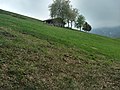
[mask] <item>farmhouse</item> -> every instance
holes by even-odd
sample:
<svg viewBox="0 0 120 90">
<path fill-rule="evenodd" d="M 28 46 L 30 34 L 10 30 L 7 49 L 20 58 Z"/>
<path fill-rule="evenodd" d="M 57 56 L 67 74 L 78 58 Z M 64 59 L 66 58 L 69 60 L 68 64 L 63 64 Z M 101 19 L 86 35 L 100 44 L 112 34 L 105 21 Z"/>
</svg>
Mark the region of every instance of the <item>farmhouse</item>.
<svg viewBox="0 0 120 90">
<path fill-rule="evenodd" d="M 44 20 L 45 23 L 56 26 L 60 27 L 64 27 L 66 23 L 64 21 L 62 18 L 53 18 L 55 19 L 50 19 Z"/>
</svg>

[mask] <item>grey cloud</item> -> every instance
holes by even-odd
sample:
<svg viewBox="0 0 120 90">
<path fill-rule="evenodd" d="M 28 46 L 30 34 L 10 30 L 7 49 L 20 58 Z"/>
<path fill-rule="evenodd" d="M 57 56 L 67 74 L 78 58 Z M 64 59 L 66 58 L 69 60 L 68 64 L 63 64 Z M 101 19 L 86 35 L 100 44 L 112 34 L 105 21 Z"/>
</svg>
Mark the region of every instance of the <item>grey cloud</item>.
<svg viewBox="0 0 120 90">
<path fill-rule="evenodd" d="M 0 0 L 0 8 L 3 9 L 11 11 L 22 14 L 31 16 L 37 18 L 41 19 L 45 19 L 49 18 L 49 12 L 48 7 L 50 4 L 51 2 L 52 4 L 52 0 L 8 0 L 10 1 L 6 0 Z"/>
<path fill-rule="evenodd" d="M 119 3 L 120 5 L 120 0 L 88 0 L 90 1 L 86 0 L 81 0 L 79 1 L 78 2 L 77 6 L 79 9 L 81 14 L 83 14 L 86 18 L 95 28 L 100 27 L 110 27 L 120 25 L 120 17 L 119 19 L 120 13 L 120 7 Z"/>
</svg>

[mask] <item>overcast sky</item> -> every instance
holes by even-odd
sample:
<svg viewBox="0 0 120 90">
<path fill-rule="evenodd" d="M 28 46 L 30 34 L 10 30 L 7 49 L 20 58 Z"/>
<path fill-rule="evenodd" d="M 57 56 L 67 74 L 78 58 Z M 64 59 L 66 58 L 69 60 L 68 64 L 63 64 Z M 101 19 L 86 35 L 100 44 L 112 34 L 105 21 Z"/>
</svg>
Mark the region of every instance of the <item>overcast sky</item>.
<svg viewBox="0 0 120 90">
<path fill-rule="evenodd" d="M 94 25 L 94 28 L 101 27 L 111 27 L 120 25 L 120 0 L 79 0 L 78 2 L 77 0 L 77 4 L 76 2 L 78 9 L 79 7 L 80 13 L 81 13 L 87 18 L 85 19 L 89 21 L 88 22 L 92 24 L 93 27 Z"/>
<path fill-rule="evenodd" d="M 72 6 L 79 9 L 80 14 L 83 14 L 88 22 L 92 25 L 93 28 L 104 27 L 116 26 L 120 25 L 120 0 L 71 0 L 71 2 Z M 0 9 L 2 9 L 18 13 L 29 16 L 43 20 L 46 19 L 50 18 L 49 14 L 49 10 L 48 7 L 52 2 L 54 0 L 0 0 Z"/>
</svg>

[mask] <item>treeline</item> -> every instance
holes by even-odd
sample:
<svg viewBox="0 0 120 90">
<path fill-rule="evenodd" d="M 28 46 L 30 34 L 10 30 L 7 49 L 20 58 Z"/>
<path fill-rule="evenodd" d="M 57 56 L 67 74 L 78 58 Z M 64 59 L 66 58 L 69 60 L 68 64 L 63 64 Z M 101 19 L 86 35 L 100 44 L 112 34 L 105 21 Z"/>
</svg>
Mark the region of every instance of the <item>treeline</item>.
<svg viewBox="0 0 120 90">
<path fill-rule="evenodd" d="M 79 14 L 78 9 L 72 7 L 72 5 L 70 5 L 70 1 L 68 0 L 53 0 L 53 2 L 49 7 L 51 19 L 52 17 L 53 19 L 56 18 L 61 18 L 67 23 L 68 27 L 68 28 L 72 28 L 73 26 L 73 21 L 75 23 L 75 27 L 81 29 L 79 30 L 90 31 L 92 29 L 91 25 L 87 23 L 84 16 Z"/>
</svg>

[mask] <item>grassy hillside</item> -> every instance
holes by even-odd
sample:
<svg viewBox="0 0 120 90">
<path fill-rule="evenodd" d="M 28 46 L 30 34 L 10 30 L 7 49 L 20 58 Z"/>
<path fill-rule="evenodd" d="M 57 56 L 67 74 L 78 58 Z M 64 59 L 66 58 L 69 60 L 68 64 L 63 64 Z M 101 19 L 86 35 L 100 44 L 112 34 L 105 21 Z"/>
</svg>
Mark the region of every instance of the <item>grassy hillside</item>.
<svg viewBox="0 0 120 90">
<path fill-rule="evenodd" d="M 0 12 L 0 68 L 0 89 L 14 89 L 37 90 L 44 90 L 48 89 L 59 90 L 100 90 L 100 89 L 107 90 L 120 90 L 120 76 L 119 78 L 120 72 L 120 44 L 119 40 L 100 36 L 92 34 L 76 31 L 71 30 L 47 25 L 37 20 L 23 16 L 25 18 L 19 18 L 19 15 L 7 12 L 1 11 Z"/>
</svg>

